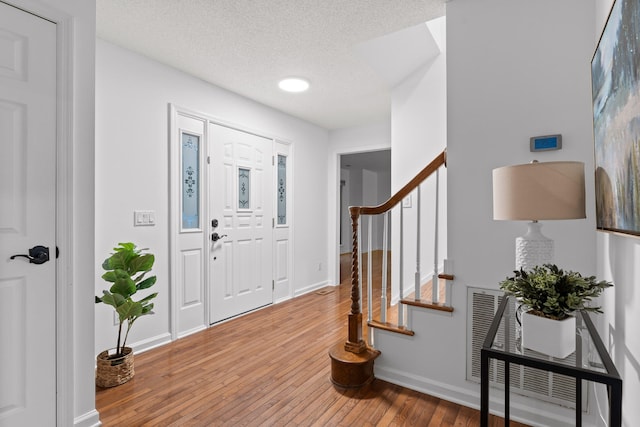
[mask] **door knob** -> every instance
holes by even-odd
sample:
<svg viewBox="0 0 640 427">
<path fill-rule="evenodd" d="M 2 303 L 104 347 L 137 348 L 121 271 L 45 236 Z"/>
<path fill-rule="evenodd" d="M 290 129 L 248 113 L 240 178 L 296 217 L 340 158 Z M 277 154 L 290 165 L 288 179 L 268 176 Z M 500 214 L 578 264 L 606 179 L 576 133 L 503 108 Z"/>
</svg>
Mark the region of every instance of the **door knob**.
<svg viewBox="0 0 640 427">
<path fill-rule="evenodd" d="M 226 234 L 220 235 L 216 232 L 214 232 L 211 237 L 213 242 L 216 242 L 222 238 L 227 236 Z"/>
<path fill-rule="evenodd" d="M 23 257 L 29 259 L 29 262 L 35 264 L 42 264 L 49 261 L 49 248 L 42 246 L 35 246 L 29 250 L 29 255 L 23 254 L 17 254 L 10 257 L 11 261 L 12 260 L 18 257 Z"/>
</svg>

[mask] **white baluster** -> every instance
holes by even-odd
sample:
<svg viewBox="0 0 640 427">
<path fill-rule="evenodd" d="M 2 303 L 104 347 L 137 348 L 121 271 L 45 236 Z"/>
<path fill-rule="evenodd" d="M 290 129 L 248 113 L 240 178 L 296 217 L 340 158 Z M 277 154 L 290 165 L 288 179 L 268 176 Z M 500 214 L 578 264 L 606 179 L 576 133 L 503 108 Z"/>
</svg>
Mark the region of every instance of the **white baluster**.
<svg viewBox="0 0 640 427">
<path fill-rule="evenodd" d="M 373 215 L 369 215 L 368 220 L 368 251 L 367 280 L 367 289 L 368 293 L 367 297 L 368 301 L 368 315 L 367 317 L 370 322 L 372 319 L 372 266 L 373 262 L 372 255 L 373 251 L 372 250 L 372 231 Z"/>
<path fill-rule="evenodd" d="M 439 289 L 438 268 L 438 264 L 439 228 L 439 169 L 437 169 L 436 172 L 435 207 L 435 214 L 434 255 L 434 267 L 432 281 L 432 303 L 439 303 Z"/>
<path fill-rule="evenodd" d="M 403 207 L 401 203 L 399 207 L 400 213 L 400 220 L 399 243 L 399 299 L 401 300 L 404 296 L 403 271 L 404 270 L 403 253 Z M 398 326 L 402 327 L 404 324 L 404 314 L 403 305 L 399 300 L 398 305 Z"/>
<path fill-rule="evenodd" d="M 382 257 L 383 255 L 382 266 L 382 274 L 381 305 L 381 322 L 384 323 L 386 322 L 387 310 L 387 289 L 388 259 L 388 244 L 389 246 L 388 237 L 388 220 L 390 211 L 388 211 L 383 214 L 384 215 L 383 234 L 383 250 Z"/>
<path fill-rule="evenodd" d="M 421 244 L 421 184 L 417 188 L 417 218 L 416 225 L 417 229 L 416 250 L 416 267 L 414 289 L 415 298 L 417 301 L 421 300 L 421 275 L 420 266 Z"/>
</svg>

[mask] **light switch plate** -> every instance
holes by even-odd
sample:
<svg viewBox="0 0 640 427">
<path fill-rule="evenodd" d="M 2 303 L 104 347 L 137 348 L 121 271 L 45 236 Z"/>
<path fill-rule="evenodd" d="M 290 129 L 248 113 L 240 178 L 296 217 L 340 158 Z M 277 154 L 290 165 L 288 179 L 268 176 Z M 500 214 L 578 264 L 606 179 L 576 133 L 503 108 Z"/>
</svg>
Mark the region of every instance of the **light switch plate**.
<svg viewBox="0 0 640 427">
<path fill-rule="evenodd" d="M 134 210 L 134 226 L 154 226 L 156 221 L 155 220 L 155 211 L 149 210 Z"/>
</svg>

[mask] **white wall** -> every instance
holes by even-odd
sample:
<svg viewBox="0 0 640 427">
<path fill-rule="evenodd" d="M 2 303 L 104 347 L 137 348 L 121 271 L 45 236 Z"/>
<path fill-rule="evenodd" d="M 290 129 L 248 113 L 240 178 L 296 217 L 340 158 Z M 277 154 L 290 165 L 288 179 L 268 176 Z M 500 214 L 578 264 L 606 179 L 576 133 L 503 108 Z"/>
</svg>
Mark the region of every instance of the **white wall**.
<svg viewBox="0 0 640 427">
<path fill-rule="evenodd" d="M 495 167 L 532 161 L 576 160 L 585 162 L 587 178 L 593 169 L 593 153 L 589 63 L 593 50 L 594 3 L 581 0 L 522 2 L 503 0 L 457 0 L 448 5 L 447 23 L 449 118 L 448 171 L 449 253 L 454 262 L 455 288 L 470 286 L 497 288 L 497 284 L 514 269 L 514 239 L 525 232 L 525 223 L 492 220 L 492 194 L 491 171 Z M 557 264 L 587 274 L 595 274 L 594 187 L 592 180 L 587 179 L 587 220 L 549 221 L 544 224 L 544 232 L 555 240 Z M 451 349 L 451 368 L 442 374 L 456 376 L 455 369 L 464 363 L 465 353 L 466 318 L 455 314 L 453 335 L 460 337 Z M 533 154 L 529 152 L 528 137 L 555 133 L 563 134 L 563 150 Z M 454 293 L 454 309 L 462 312 L 467 308 L 466 291 Z M 464 385 L 464 373 L 458 370 L 456 384 Z"/>
<path fill-rule="evenodd" d="M 522 2 L 503 0 L 457 0 L 448 5 L 447 23 L 449 116 L 448 175 L 449 225 L 449 253 L 454 262 L 455 288 L 466 289 L 454 294 L 454 309 L 462 312 L 467 308 L 466 285 L 497 289 L 498 282 L 511 273 L 514 267 L 514 239 L 525 232 L 525 223 L 492 220 L 492 194 L 491 171 L 495 167 L 532 161 L 575 160 L 585 162 L 586 177 L 593 169 L 593 153 L 589 61 L 594 50 L 593 38 L 594 12 L 593 3 L 581 0 Z M 544 224 L 544 232 L 555 240 L 556 261 L 560 266 L 587 274 L 595 274 L 595 252 L 594 183 L 587 179 L 587 220 L 549 221 Z M 442 373 L 456 377 L 456 370 L 465 360 L 466 318 L 455 314 L 451 334 L 458 337 L 451 348 L 451 368 Z M 556 133 L 563 134 L 563 150 L 533 154 L 529 152 L 528 137 Z M 534 422 L 549 423 L 537 414 L 557 412 L 571 421 L 571 413 L 536 401 L 525 403 L 533 409 L 513 412 Z M 465 386 L 464 373 L 458 370 L 456 383 Z"/>
<path fill-rule="evenodd" d="M 385 202 L 390 196 L 389 190 L 390 188 L 390 174 L 386 173 L 380 173 L 370 170 L 362 169 L 363 183 L 362 206 L 375 206 Z M 383 226 L 383 219 L 378 215 L 372 217 L 366 216 L 366 220 L 363 219 L 362 226 L 362 252 L 368 252 L 369 242 L 371 238 L 371 246 L 372 250 L 378 250 L 382 249 Z M 369 220 L 373 221 L 371 227 L 372 233 L 369 237 Z M 381 182 L 385 178 L 389 179 L 387 183 Z"/>
<path fill-rule="evenodd" d="M 636 329 L 640 322 L 640 293 L 638 289 L 640 274 L 640 242 L 638 238 L 619 234 L 598 232 L 597 237 L 597 277 L 614 282 L 614 287 L 607 290 L 603 298 L 604 316 L 600 316 L 598 324 L 601 335 L 623 380 L 623 426 L 635 426 L 640 418 L 640 408 L 637 397 L 640 393 L 640 335 Z M 613 0 L 596 0 L 596 21 L 593 45 L 594 49 L 604 26 Z"/>
<path fill-rule="evenodd" d="M 392 194 L 408 183 L 413 177 L 447 147 L 447 63 L 445 45 L 441 44 L 441 53 L 415 71 L 392 90 Z M 435 249 L 434 245 L 435 231 L 435 174 L 423 184 L 421 191 L 421 258 L 420 262 L 421 278 L 423 282 L 430 279 L 433 272 Z M 410 208 L 404 208 L 403 215 L 404 261 L 403 265 L 404 271 L 403 279 L 405 294 L 414 291 L 414 275 L 416 271 L 417 191 L 411 194 L 412 202 Z M 439 266 L 447 254 L 446 238 L 447 232 L 445 215 L 441 215 L 439 226 Z M 443 213 L 446 212 L 446 168 L 440 168 L 440 201 Z M 392 297 L 395 302 L 398 298 L 399 269 L 392 269 L 393 279 Z M 392 265 L 399 265 L 399 240 L 394 239 L 392 243 Z M 392 228 L 395 234 L 400 228 L 399 208 L 395 208 L 392 214 Z M 442 21 L 439 26 L 444 27 Z"/>
<path fill-rule="evenodd" d="M 375 197 L 372 200 L 371 205 L 379 205 L 387 201 L 391 196 L 391 172 L 381 172 L 376 172 L 375 177 L 377 181 Z M 375 220 L 373 226 L 374 241 L 372 242 L 374 250 L 378 250 L 383 249 L 383 245 L 384 225 L 383 218 L 378 216 Z"/>
<path fill-rule="evenodd" d="M 340 169 L 340 182 L 342 194 L 340 203 L 339 234 L 340 238 L 339 253 L 343 254 L 351 252 L 352 248 L 350 218 L 349 210 L 350 192 L 350 169 Z"/>
<path fill-rule="evenodd" d="M 391 180 L 390 173 L 381 172 L 357 168 L 341 169 L 341 180 L 345 182 L 343 190 L 343 208 L 341 217 L 342 237 L 340 248 L 340 254 L 350 253 L 352 249 L 352 234 L 351 221 L 348 206 L 375 206 L 384 202 L 390 197 L 390 184 Z M 372 250 L 382 249 L 383 220 L 376 215 L 373 219 L 372 230 Z M 363 216 L 361 221 L 362 227 L 361 243 L 364 247 L 360 249 L 365 253 L 368 249 L 368 216 Z"/>
<path fill-rule="evenodd" d="M 383 335 L 377 342 L 385 341 L 381 358 L 376 361 L 376 375 L 409 380 L 415 388 L 475 407 L 479 406 L 479 385 L 465 381 L 466 345 L 466 287 L 471 286 L 497 289 L 499 281 L 511 273 L 514 267 L 514 239 L 525 232 L 525 223 L 493 221 L 491 172 L 494 167 L 528 162 L 534 158 L 541 161 L 560 160 L 577 160 L 585 162 L 587 177 L 593 169 L 593 159 L 589 61 L 593 52 L 594 4 L 583 0 L 519 2 L 507 0 L 458 0 L 447 3 L 447 113 L 448 157 L 447 180 L 448 256 L 454 263 L 453 317 L 430 313 L 415 315 L 414 324 L 428 324 L 412 341 Z M 556 262 L 562 266 L 589 274 L 595 274 L 596 253 L 593 182 L 587 179 L 587 220 L 545 222 L 544 232 L 556 242 Z M 426 153 L 418 160 L 414 153 L 419 150 L 426 151 L 424 139 L 408 138 L 404 149 L 397 148 L 394 122 L 394 176 L 397 169 L 399 153 L 408 157 L 400 163 L 409 166 L 408 176 L 433 153 Z M 529 136 L 563 133 L 563 150 L 534 155 L 529 152 Z M 537 413 L 555 411 L 571 420 L 570 413 L 549 405 L 528 402 L 536 407 L 528 412 L 517 409 L 511 414 L 535 417 Z M 412 123 L 398 128 L 407 133 L 423 133 L 423 126 L 416 118 Z M 429 117 L 425 107 L 406 114 Z M 537 418 L 529 421 L 543 424 L 558 421 Z"/>
<path fill-rule="evenodd" d="M 170 329 L 168 179 L 168 107 L 170 103 L 293 143 L 293 173 L 294 261 L 293 288 L 296 295 L 327 284 L 327 213 L 326 206 L 327 186 L 326 181 L 328 131 L 264 106 L 104 41 L 98 39 L 96 65 L 96 220 L 95 293 L 100 294 L 105 285 L 101 278 L 100 264 L 117 242 L 132 241 L 156 253 L 154 272 L 159 279 L 153 289 L 159 293 L 154 309 L 155 315 L 141 319 L 132 330 L 129 340 L 134 347 L 145 348 L 168 340 Z M 95 353 L 115 345 L 116 334 L 112 313 L 107 307 L 98 306 L 95 311 L 96 323 Z M 156 214 L 156 227 L 133 227 L 133 213 L 134 209 L 153 210 Z"/>
<path fill-rule="evenodd" d="M 327 207 L 328 211 L 328 265 L 330 284 L 340 284 L 339 271 L 339 256 L 340 252 L 339 237 L 339 226 L 338 217 L 340 174 L 340 164 L 339 155 L 388 149 L 391 147 L 391 132 L 389 120 L 384 120 L 364 125 L 331 131 L 329 135 L 327 175 L 328 193 Z"/>
<path fill-rule="evenodd" d="M 532 161 L 576 160 L 585 162 L 587 177 L 593 169 L 593 159 L 589 61 L 593 51 L 593 3 L 580 0 L 557 2 L 550 0 L 528 3 L 499 0 L 472 1 L 458 0 L 448 5 L 449 99 L 449 249 L 456 264 L 456 284 L 470 284 L 497 287 L 497 283 L 514 269 L 514 239 L 525 232 L 526 223 L 496 221 L 492 220 L 492 195 L 491 170 L 496 167 Z M 586 273 L 595 273 L 595 250 L 593 181 L 587 178 L 587 220 L 551 221 L 544 224 L 543 231 L 556 241 L 556 263 Z M 559 133 L 563 134 L 563 150 L 533 154 L 529 152 L 529 136 Z"/>
</svg>

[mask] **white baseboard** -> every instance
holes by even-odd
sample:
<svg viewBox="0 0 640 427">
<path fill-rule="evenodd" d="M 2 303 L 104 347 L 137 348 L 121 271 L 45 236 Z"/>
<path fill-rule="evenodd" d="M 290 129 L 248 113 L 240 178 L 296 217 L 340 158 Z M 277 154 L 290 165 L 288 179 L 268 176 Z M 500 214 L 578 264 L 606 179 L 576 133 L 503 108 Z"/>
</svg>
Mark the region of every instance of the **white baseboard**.
<svg viewBox="0 0 640 427">
<path fill-rule="evenodd" d="M 479 395 L 473 393 L 469 390 L 438 382 L 431 379 L 419 376 L 412 373 L 400 371 L 389 367 L 380 367 L 374 363 L 375 377 L 410 389 L 468 407 L 479 409 Z"/>
<path fill-rule="evenodd" d="M 193 334 L 207 329 L 210 326 L 204 325 L 199 325 L 195 327 L 194 328 L 183 331 L 178 334 L 177 339 L 180 339 Z"/>
<path fill-rule="evenodd" d="M 389 367 L 374 365 L 375 377 L 382 380 L 395 384 L 457 404 L 479 410 L 480 404 L 479 384 L 474 384 L 478 388 L 477 392 L 419 376 L 409 372 L 400 371 Z M 511 395 L 510 419 L 519 422 L 535 427 L 555 426 L 560 427 L 569 427 L 574 425 L 575 421 L 573 410 L 558 407 L 542 402 L 536 402 L 536 407 L 528 406 L 518 401 L 526 398 Z M 502 417 L 504 416 L 504 391 L 492 388 L 490 399 L 490 413 Z M 585 424 L 586 418 L 582 425 L 592 425 L 589 423 Z M 540 410 L 542 405 L 547 410 Z"/>
<path fill-rule="evenodd" d="M 164 345 L 172 342 L 170 333 L 164 333 L 153 337 L 139 341 L 127 346 L 132 348 L 135 354 L 140 354 L 144 352 Z M 94 368 L 96 367 L 94 362 Z"/>
<path fill-rule="evenodd" d="M 153 337 L 136 342 L 131 346 L 136 354 L 139 354 L 151 349 L 167 344 L 171 342 L 171 334 L 167 332 Z"/>
<path fill-rule="evenodd" d="M 286 296 L 275 300 L 274 300 L 273 304 L 278 304 L 289 300 L 293 298 L 289 295 Z"/>
<path fill-rule="evenodd" d="M 99 414 L 95 409 L 86 413 L 74 418 L 74 427 L 98 427 L 103 426 L 99 418 Z"/>
<path fill-rule="evenodd" d="M 294 297 L 298 297 L 303 295 L 309 293 L 327 286 L 329 284 L 328 279 L 324 281 L 313 284 L 301 289 L 296 289 L 294 292 Z"/>
</svg>

